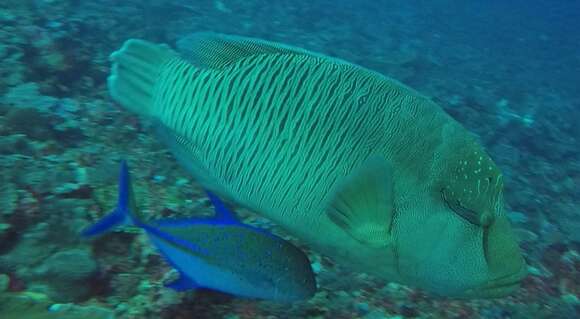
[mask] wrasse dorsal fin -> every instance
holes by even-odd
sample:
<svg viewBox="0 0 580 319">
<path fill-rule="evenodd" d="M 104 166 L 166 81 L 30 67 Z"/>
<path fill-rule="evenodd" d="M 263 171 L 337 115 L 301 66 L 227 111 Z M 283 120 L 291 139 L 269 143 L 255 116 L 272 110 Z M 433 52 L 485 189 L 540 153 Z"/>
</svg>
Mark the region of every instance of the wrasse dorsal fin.
<svg viewBox="0 0 580 319">
<path fill-rule="evenodd" d="M 325 56 L 299 48 L 283 44 L 253 38 L 220 34 L 211 32 L 197 32 L 180 39 L 177 43 L 177 47 L 181 56 L 195 65 L 202 68 L 219 69 L 236 62 L 241 59 L 260 54 L 286 54 L 305 55 L 326 58 Z"/>
<path fill-rule="evenodd" d="M 327 211 L 328 217 L 351 236 L 360 242 L 373 247 L 387 246 L 391 241 L 390 231 L 394 216 L 393 187 L 392 171 L 389 164 L 383 158 L 373 157 L 366 161 L 340 182 L 336 188 Z"/>
</svg>

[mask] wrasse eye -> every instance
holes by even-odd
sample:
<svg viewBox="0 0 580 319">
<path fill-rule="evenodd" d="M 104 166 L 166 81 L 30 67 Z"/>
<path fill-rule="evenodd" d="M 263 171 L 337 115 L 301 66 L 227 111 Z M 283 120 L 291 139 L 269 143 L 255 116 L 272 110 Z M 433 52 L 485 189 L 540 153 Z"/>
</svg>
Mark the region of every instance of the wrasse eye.
<svg viewBox="0 0 580 319">
<path fill-rule="evenodd" d="M 491 224 L 491 218 L 484 213 L 479 213 L 466 207 L 462 204 L 460 199 L 453 198 L 452 193 L 451 195 L 446 187 L 441 190 L 441 195 L 443 200 L 449 208 L 453 211 L 458 215 L 470 223 L 476 225 L 485 227 Z"/>
</svg>

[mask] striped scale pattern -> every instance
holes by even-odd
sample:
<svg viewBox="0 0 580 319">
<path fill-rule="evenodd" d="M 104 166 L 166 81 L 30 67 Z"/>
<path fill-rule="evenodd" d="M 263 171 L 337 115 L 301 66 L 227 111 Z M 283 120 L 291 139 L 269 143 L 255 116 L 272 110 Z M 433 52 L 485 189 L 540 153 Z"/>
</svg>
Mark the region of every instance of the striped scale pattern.
<svg viewBox="0 0 580 319">
<path fill-rule="evenodd" d="M 402 141 L 420 133 L 405 129 L 419 113 L 410 99 L 419 98 L 411 94 L 401 85 L 378 74 L 341 61 L 300 54 L 256 54 L 238 60 L 220 69 L 200 69 L 180 58 L 171 59 L 165 65 L 156 86 L 155 107 L 162 122 L 187 142 L 188 154 L 202 180 L 217 180 L 222 192 L 254 209 L 261 211 L 274 211 L 281 216 L 291 213 L 320 212 L 336 182 L 373 154 L 397 154 L 407 150 L 404 142 L 390 141 L 395 138 Z"/>
</svg>

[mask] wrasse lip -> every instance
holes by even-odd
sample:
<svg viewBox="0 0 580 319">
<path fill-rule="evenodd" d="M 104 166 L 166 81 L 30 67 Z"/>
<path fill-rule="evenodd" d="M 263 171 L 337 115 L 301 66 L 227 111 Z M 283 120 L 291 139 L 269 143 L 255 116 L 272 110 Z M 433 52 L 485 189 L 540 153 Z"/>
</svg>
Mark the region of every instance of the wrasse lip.
<svg viewBox="0 0 580 319">
<path fill-rule="evenodd" d="M 522 281 L 527 275 L 528 274 L 526 262 L 522 262 L 520 267 L 515 271 L 506 275 L 499 277 L 495 278 L 494 280 L 490 281 L 490 284 L 495 284 L 494 286 L 502 285 L 512 283 L 518 283 Z"/>
<path fill-rule="evenodd" d="M 509 294 L 516 290 L 527 275 L 527 270 L 526 265 L 524 262 L 521 267 L 516 271 L 506 275 L 492 279 L 484 285 L 479 287 L 475 287 L 467 290 L 461 295 L 464 297 L 469 298 L 473 297 L 490 298 L 495 298 L 504 296 Z"/>
</svg>

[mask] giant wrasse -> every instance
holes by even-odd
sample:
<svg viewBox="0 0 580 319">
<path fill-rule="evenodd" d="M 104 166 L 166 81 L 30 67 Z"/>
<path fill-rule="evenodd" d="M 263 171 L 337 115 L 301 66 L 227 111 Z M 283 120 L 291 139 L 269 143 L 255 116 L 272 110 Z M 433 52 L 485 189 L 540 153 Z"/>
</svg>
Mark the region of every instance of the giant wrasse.
<svg viewBox="0 0 580 319">
<path fill-rule="evenodd" d="M 197 33 L 178 42 L 179 53 L 167 46 L 131 39 L 111 56 L 113 66 L 108 82 L 111 97 L 124 107 L 156 123 L 162 139 L 199 183 L 217 194 L 273 220 L 295 235 L 341 263 L 383 278 L 421 287 L 440 294 L 456 296 L 500 296 L 514 290 L 525 274 L 526 267 L 504 211 L 502 174 L 475 138 L 431 100 L 393 79 L 345 61 L 290 46 L 255 39 L 209 33 Z"/>
<path fill-rule="evenodd" d="M 240 296 L 266 299 L 283 302 L 290 302 L 308 299 L 313 296 L 316 290 L 316 284 L 309 260 L 302 251 L 288 242 L 264 230 L 244 224 L 238 221 L 219 198 L 211 193 L 207 193 L 216 211 L 216 216 L 212 218 L 167 219 L 147 222 L 142 221 L 137 214 L 137 208 L 133 194 L 127 164 L 122 162 L 119 180 L 119 196 L 117 207 L 109 214 L 82 232 L 83 236 L 90 237 L 104 233 L 119 225 L 129 224 L 143 229 L 162 255 L 179 272 L 179 278 L 166 286 L 179 291 L 200 288 L 208 288 Z"/>
</svg>

